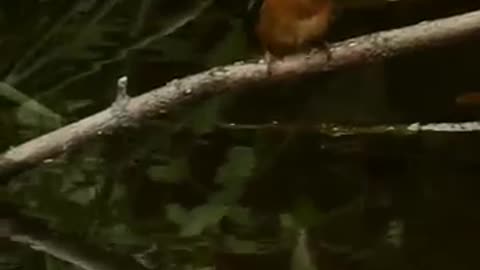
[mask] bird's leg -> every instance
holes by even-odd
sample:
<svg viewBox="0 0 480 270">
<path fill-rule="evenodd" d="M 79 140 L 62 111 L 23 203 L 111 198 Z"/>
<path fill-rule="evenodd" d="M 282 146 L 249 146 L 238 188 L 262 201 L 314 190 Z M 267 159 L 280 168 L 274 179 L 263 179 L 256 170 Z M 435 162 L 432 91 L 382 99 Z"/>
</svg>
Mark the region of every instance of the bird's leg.
<svg viewBox="0 0 480 270">
<path fill-rule="evenodd" d="M 325 41 L 323 41 L 318 43 L 317 43 L 316 47 L 313 48 L 310 52 L 310 54 L 318 53 L 320 51 L 324 51 L 324 54 L 325 52 L 327 62 L 331 60 L 332 58 L 331 48 L 329 43 Z"/>
<path fill-rule="evenodd" d="M 264 58 L 266 63 L 267 69 L 267 75 L 270 76 L 272 75 L 272 68 L 273 62 L 277 59 L 274 59 L 274 57 L 271 53 L 267 51 Z"/>
<path fill-rule="evenodd" d="M 331 48 L 329 43 L 325 41 L 324 41 L 320 43 L 320 48 L 323 49 L 326 55 L 327 62 L 329 62 L 332 58 Z"/>
</svg>

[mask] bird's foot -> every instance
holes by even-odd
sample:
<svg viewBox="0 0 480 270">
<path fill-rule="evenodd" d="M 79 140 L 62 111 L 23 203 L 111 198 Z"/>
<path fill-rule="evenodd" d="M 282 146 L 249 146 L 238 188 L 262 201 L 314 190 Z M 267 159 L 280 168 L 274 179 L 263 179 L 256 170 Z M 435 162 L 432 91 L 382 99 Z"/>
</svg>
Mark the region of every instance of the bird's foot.
<svg viewBox="0 0 480 270">
<path fill-rule="evenodd" d="M 276 60 L 274 56 L 271 53 L 267 52 L 266 52 L 264 57 L 266 65 L 267 72 L 267 76 L 271 76 L 273 71 L 273 65 Z"/>
<path fill-rule="evenodd" d="M 319 48 L 322 48 L 325 53 L 326 57 L 326 60 L 329 61 L 332 59 L 332 55 L 331 48 L 330 44 L 327 42 L 325 41 L 321 43 L 321 47 Z"/>
<path fill-rule="evenodd" d="M 317 48 L 313 48 L 309 53 L 310 54 L 316 54 L 322 51 L 324 51 L 326 58 L 327 61 L 330 61 L 332 58 L 332 56 L 330 44 L 324 41 L 325 42 L 320 43 L 318 47 Z"/>
</svg>

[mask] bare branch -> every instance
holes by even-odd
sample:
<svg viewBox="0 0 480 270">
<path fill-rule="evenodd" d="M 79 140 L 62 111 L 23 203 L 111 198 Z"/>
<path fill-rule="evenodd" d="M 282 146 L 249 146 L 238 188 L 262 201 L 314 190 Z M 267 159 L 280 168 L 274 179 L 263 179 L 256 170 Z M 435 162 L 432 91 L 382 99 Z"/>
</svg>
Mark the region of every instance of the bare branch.
<svg viewBox="0 0 480 270">
<path fill-rule="evenodd" d="M 56 156 L 97 136 L 114 131 L 125 125 L 137 124 L 142 120 L 163 114 L 179 104 L 187 101 L 196 100 L 230 91 L 245 89 L 252 85 L 279 80 L 292 79 L 307 73 L 335 70 L 355 65 L 364 64 L 387 59 L 403 53 L 416 51 L 463 41 L 478 36 L 480 32 L 480 10 L 465 14 L 418 24 L 394 30 L 379 32 L 351 39 L 332 45 L 331 58 L 328 62 L 323 52 L 290 56 L 279 62 L 275 62 L 272 68 L 274 73 L 268 76 L 266 64 L 262 61 L 253 61 L 214 68 L 182 79 L 173 80 L 164 86 L 142 95 L 131 99 L 125 107 L 125 112 L 129 117 L 117 117 L 111 107 L 105 110 L 82 120 L 64 127 L 11 149 L 0 156 L 0 175 L 6 176 L 38 164 L 45 160 Z M 7 181 L 7 177 L 3 177 L 0 181 Z"/>
</svg>

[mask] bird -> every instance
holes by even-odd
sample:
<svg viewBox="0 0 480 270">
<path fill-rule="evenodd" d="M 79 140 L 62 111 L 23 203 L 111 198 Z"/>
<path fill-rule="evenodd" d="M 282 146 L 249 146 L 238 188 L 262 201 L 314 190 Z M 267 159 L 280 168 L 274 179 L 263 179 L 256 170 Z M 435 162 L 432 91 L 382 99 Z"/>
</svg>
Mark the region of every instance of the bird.
<svg viewBox="0 0 480 270">
<path fill-rule="evenodd" d="M 271 65 L 274 60 L 282 58 L 286 55 L 305 51 L 319 46 L 326 50 L 327 57 L 331 57 L 328 45 L 324 39 L 332 20 L 333 4 L 333 0 L 264 0 L 260 8 L 258 21 L 255 31 L 261 45 L 265 53 L 265 59 L 267 63 L 267 67 L 269 74 L 271 71 Z"/>
<path fill-rule="evenodd" d="M 480 103 L 480 92 L 465 92 L 467 93 L 462 93 L 462 94 L 456 97 L 456 101 L 457 105 L 468 105 L 470 106 L 475 105 L 479 105 Z"/>
</svg>

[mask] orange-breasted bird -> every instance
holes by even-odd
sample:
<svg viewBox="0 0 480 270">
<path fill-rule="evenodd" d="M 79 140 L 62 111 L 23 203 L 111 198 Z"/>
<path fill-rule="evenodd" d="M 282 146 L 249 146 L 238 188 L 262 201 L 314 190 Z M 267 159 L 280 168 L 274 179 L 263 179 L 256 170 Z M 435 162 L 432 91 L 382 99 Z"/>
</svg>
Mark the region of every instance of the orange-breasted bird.
<svg viewBox="0 0 480 270">
<path fill-rule="evenodd" d="M 456 97 L 456 101 L 457 105 L 471 105 L 469 106 L 476 105 L 476 106 L 480 105 L 480 92 L 466 92 Z"/>
<path fill-rule="evenodd" d="M 329 56 L 329 52 L 324 39 L 330 24 L 333 10 L 333 0 L 263 0 L 256 29 L 256 33 L 261 44 L 266 53 L 266 58 L 270 68 L 270 61 L 271 57 L 279 58 L 289 54 L 306 50 L 320 45 L 327 50 L 327 56 Z"/>
</svg>

